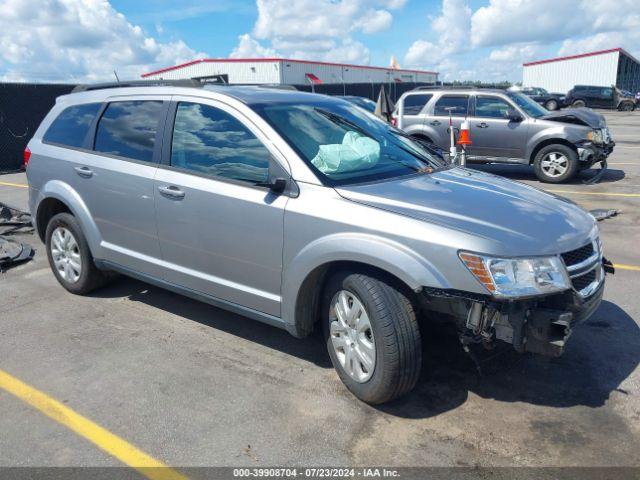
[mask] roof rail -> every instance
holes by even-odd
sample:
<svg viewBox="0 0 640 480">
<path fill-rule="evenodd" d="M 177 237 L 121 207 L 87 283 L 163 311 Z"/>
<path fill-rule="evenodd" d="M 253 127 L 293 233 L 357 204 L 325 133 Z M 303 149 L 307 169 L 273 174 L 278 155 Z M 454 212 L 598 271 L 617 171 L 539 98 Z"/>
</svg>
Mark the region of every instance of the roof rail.
<svg viewBox="0 0 640 480">
<path fill-rule="evenodd" d="M 462 85 L 461 85 L 446 85 L 442 86 L 420 86 L 413 89 L 414 91 L 417 90 L 474 90 L 478 89 L 493 90 L 505 90 L 504 88 L 487 86 Z"/>
<path fill-rule="evenodd" d="M 140 80 L 117 82 L 110 82 L 94 84 L 85 84 L 76 86 L 72 91 L 72 93 L 114 88 L 137 87 L 162 86 L 172 86 L 181 87 L 202 88 L 202 82 L 192 79 L 183 79 L 179 80 Z"/>
</svg>

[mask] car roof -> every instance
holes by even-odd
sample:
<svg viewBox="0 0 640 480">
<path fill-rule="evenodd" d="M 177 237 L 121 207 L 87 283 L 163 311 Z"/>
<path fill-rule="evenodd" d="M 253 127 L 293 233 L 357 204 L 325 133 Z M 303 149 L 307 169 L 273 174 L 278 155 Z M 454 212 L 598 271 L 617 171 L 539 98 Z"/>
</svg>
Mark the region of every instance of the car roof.
<svg viewBox="0 0 640 480">
<path fill-rule="evenodd" d="M 138 81 L 131 84 L 124 84 L 120 86 L 109 84 L 102 84 L 83 89 L 78 89 L 69 94 L 59 97 L 59 101 L 77 102 L 104 101 L 108 98 L 118 96 L 143 95 L 189 95 L 207 97 L 207 92 L 212 92 L 233 98 L 248 105 L 271 103 L 314 103 L 336 97 L 331 97 L 324 95 L 299 91 L 285 87 L 281 88 L 277 86 L 241 86 L 214 84 L 207 84 L 200 86 L 182 84 L 170 85 L 157 84 L 145 85 Z"/>
</svg>

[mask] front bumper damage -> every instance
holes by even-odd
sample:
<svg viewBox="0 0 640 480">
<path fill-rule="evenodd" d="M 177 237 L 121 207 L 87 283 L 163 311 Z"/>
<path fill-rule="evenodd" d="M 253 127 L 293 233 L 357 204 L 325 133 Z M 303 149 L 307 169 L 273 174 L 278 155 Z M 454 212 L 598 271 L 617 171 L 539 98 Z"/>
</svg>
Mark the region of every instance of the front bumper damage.
<svg viewBox="0 0 640 480">
<path fill-rule="evenodd" d="M 575 289 L 547 296 L 513 300 L 497 300 L 488 295 L 481 295 L 465 292 L 427 288 L 423 289 L 421 299 L 423 310 L 442 314 L 456 323 L 462 344 L 468 351 L 467 344 L 480 343 L 490 349 L 497 340 L 512 344 L 515 350 L 522 353 L 529 352 L 546 356 L 557 357 L 562 354 L 575 326 L 591 317 L 601 302 L 605 285 L 603 272 L 602 278 L 596 288 L 584 297 Z M 610 272 L 609 263 L 603 259 L 603 269 Z"/>
</svg>

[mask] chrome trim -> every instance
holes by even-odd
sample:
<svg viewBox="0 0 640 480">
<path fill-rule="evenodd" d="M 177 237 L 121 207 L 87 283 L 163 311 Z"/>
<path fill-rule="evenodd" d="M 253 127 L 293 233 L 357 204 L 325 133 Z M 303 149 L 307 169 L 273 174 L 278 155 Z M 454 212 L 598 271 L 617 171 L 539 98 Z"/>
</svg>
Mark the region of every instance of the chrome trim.
<svg viewBox="0 0 640 480">
<path fill-rule="evenodd" d="M 569 276 L 573 290 L 577 292 L 582 298 L 586 298 L 593 294 L 600 286 L 604 279 L 604 272 L 602 266 L 602 244 L 598 236 L 592 240 L 592 245 L 594 254 L 580 263 L 567 267 L 565 263 L 565 267 Z M 595 268 L 595 280 L 581 290 L 577 291 L 573 285 L 573 280 L 592 272 Z"/>
</svg>

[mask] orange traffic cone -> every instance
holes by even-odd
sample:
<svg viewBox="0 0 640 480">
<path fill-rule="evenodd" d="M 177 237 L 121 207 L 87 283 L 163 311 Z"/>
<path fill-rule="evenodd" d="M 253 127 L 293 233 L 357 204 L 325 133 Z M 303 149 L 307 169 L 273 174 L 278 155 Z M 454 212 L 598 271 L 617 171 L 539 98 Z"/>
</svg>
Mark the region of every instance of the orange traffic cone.
<svg viewBox="0 0 640 480">
<path fill-rule="evenodd" d="M 461 125 L 460 131 L 460 135 L 457 141 L 457 144 L 465 146 L 467 145 L 471 145 L 472 143 L 469 132 L 469 122 L 466 120 L 464 120 Z"/>
</svg>

